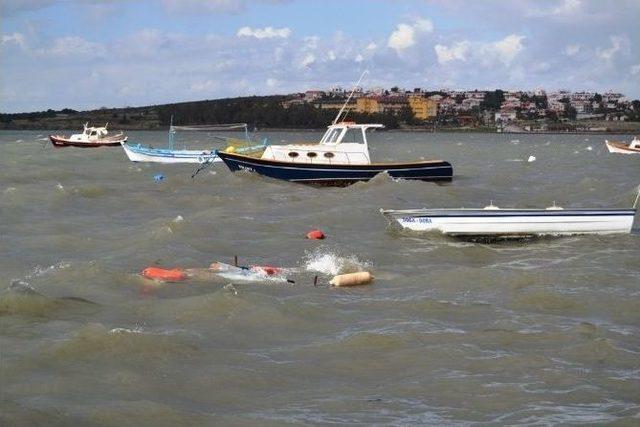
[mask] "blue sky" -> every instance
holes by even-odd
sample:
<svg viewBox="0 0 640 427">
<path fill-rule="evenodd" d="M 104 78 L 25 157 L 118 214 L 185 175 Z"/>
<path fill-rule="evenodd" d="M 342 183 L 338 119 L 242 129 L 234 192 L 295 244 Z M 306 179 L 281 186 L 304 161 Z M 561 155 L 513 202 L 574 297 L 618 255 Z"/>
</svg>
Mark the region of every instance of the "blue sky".
<svg viewBox="0 0 640 427">
<path fill-rule="evenodd" d="M 82 109 L 131 106 L 248 95 L 277 94 L 328 88 L 334 85 L 350 86 L 364 68 L 370 71 L 363 86 L 481 89 L 523 89 L 621 91 L 632 99 L 640 98 L 640 48 L 638 44 L 637 19 L 640 15 L 640 0 L 519 0 L 447 1 L 425 0 L 252 0 L 1 0 L 0 112 L 14 112 L 68 108 Z"/>
</svg>

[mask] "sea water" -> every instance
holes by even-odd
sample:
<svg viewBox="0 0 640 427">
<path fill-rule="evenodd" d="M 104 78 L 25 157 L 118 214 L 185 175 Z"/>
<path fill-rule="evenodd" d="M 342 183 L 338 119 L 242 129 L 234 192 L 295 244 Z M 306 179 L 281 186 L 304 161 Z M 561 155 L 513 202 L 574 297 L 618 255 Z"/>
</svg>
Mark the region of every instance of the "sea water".
<svg viewBox="0 0 640 427">
<path fill-rule="evenodd" d="M 224 164 L 213 165 L 191 178 L 195 165 L 131 164 L 121 148 L 53 149 L 46 141 L 46 131 L 2 131 L 0 139 L 0 425 L 168 425 L 397 424 L 466 425 L 472 423 L 537 425 L 606 423 L 637 424 L 640 411 L 640 240 L 637 228 L 629 235 L 585 236 L 492 243 L 480 243 L 390 230 L 378 209 L 483 207 L 491 202 L 501 207 L 630 207 L 640 180 L 640 156 L 608 154 L 602 136 L 572 135 L 514 135 L 380 132 L 370 135 L 370 151 L 374 161 L 442 159 L 454 164 L 454 180 L 446 184 L 393 180 L 384 175 L 346 188 L 316 188 L 227 171 Z M 137 274 L 147 266 L 199 268 L 216 261 L 231 263 L 237 254 L 240 264 L 264 264 L 292 268 L 295 282 L 236 283 L 226 279 L 151 285 Z M 325 286 L 333 274 L 368 269 L 377 277 L 370 286 L 346 289 Z M 319 139 L 320 132 L 265 133 L 271 143 Z M 129 132 L 130 141 L 162 147 L 167 139 L 164 132 Z M 201 133 L 185 133 L 180 140 L 204 148 L 224 148 Z M 328 237 L 320 242 L 305 239 L 306 232 L 319 227 Z"/>
</svg>

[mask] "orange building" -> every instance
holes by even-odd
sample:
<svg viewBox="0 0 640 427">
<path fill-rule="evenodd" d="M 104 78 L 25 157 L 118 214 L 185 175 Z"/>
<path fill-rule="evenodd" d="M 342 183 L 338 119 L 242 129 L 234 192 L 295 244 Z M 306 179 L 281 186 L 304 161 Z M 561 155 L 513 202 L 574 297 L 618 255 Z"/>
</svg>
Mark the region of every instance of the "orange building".
<svg viewBox="0 0 640 427">
<path fill-rule="evenodd" d="M 425 120 L 437 116 L 438 105 L 436 101 L 427 98 L 419 95 L 410 95 L 408 98 L 409 105 L 413 112 L 416 119 L 421 120 Z"/>
</svg>

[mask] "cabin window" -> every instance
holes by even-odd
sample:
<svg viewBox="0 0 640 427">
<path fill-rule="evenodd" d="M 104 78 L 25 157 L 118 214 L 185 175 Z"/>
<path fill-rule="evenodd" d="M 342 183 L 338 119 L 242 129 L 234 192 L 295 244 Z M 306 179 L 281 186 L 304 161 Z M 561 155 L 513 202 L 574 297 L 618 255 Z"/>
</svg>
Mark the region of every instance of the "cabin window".
<svg viewBox="0 0 640 427">
<path fill-rule="evenodd" d="M 332 158 L 334 157 L 334 153 L 330 152 L 326 152 L 325 154 L 324 152 L 324 157 L 327 158 Z"/>
<path fill-rule="evenodd" d="M 350 128 L 349 130 L 348 128 L 342 141 L 344 143 L 364 143 L 362 129 L 355 128 Z"/>
<path fill-rule="evenodd" d="M 299 155 L 299 153 L 297 152 L 289 152 L 288 155 L 289 157 L 294 158 L 298 157 Z"/>
<path fill-rule="evenodd" d="M 96 131 L 92 131 L 91 134 L 91 136 L 94 136 L 98 133 Z"/>
<path fill-rule="evenodd" d="M 313 152 L 308 152 L 307 155 L 309 158 L 315 158 L 317 155 L 317 153 Z"/>
<path fill-rule="evenodd" d="M 342 131 L 342 129 L 334 129 L 330 131 L 329 135 L 327 135 L 326 142 L 329 143 L 336 143 L 340 134 Z"/>
</svg>

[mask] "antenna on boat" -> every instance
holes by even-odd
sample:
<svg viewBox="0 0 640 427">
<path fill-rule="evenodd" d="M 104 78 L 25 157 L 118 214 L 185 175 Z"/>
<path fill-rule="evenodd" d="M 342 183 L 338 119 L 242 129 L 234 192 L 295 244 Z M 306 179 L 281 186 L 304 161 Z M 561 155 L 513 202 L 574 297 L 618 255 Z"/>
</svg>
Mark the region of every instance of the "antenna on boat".
<svg viewBox="0 0 640 427">
<path fill-rule="evenodd" d="M 349 102 L 359 85 L 364 76 L 368 73 L 368 70 L 364 70 L 345 102 L 342 107 L 339 111 L 336 117 L 332 123 L 332 126 L 336 124 L 340 118 L 344 110 L 347 106 Z"/>
</svg>

